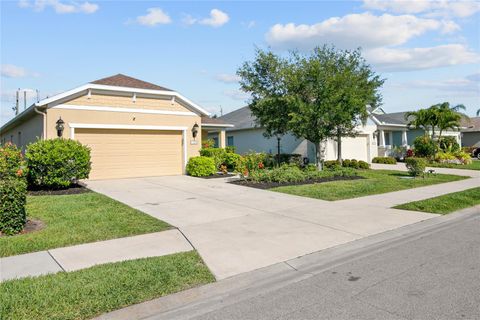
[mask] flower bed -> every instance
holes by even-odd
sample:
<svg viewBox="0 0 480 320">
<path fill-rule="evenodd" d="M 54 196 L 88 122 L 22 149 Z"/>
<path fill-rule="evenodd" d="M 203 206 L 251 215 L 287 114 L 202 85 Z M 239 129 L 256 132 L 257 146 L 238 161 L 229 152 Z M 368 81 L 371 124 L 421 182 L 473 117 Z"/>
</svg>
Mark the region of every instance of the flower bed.
<svg viewBox="0 0 480 320">
<path fill-rule="evenodd" d="M 321 183 L 329 182 L 333 181 L 352 180 L 365 179 L 364 177 L 358 176 L 332 176 L 330 177 L 321 177 L 308 179 L 303 181 L 291 182 L 254 182 L 250 180 L 239 180 L 228 182 L 230 183 L 260 189 L 269 189 L 284 186 L 303 185 Z"/>
</svg>

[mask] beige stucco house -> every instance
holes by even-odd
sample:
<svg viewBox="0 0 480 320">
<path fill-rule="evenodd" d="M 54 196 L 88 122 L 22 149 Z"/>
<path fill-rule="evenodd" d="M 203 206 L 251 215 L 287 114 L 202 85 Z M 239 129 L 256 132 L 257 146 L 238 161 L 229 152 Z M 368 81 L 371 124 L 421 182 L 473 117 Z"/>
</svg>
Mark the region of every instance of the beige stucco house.
<svg viewBox="0 0 480 320">
<path fill-rule="evenodd" d="M 199 155 L 202 138 L 212 133 L 217 133 L 221 146 L 225 146 L 225 128 L 232 126 L 215 119 L 211 119 L 207 111 L 177 92 L 157 85 L 119 74 L 94 81 L 38 102 L 28 108 L 0 128 L 0 138 L 2 143 L 10 141 L 23 149 L 30 143 L 39 139 L 47 139 L 56 138 L 59 134 L 56 128 L 58 119 L 62 119 L 64 123 L 63 137 L 77 140 L 91 148 L 92 171 L 90 175 L 90 179 L 102 179 L 183 174 L 188 158 Z"/>
</svg>

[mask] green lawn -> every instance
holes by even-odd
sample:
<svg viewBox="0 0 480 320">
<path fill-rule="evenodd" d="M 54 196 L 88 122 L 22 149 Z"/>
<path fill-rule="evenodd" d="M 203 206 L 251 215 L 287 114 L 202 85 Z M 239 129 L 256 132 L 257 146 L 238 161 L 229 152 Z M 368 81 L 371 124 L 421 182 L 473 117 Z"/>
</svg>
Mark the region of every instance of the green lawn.
<svg viewBox="0 0 480 320">
<path fill-rule="evenodd" d="M 2 305 L 0 309 L 0 319 L 37 319 L 89 319 L 100 314 L 169 294 L 214 281 L 213 277 L 195 250 L 161 257 L 142 259 L 96 266 L 83 270 L 67 273 L 63 272 L 51 275 L 7 281 L 0 284 L 0 300 Z"/>
<path fill-rule="evenodd" d="M 8 256 L 77 244 L 161 231 L 170 228 L 168 224 L 112 199 L 97 193 L 91 192 L 73 195 L 27 196 L 27 213 L 29 218 L 38 219 L 45 223 L 44 229 L 30 233 L 11 236 L 0 236 L 0 257 Z"/>
<path fill-rule="evenodd" d="M 450 168 L 461 169 L 476 170 L 480 170 L 480 160 L 473 160 L 471 164 L 464 165 L 454 164 L 450 164 L 432 163 L 427 166 L 434 167 Z"/>
<path fill-rule="evenodd" d="M 448 194 L 424 200 L 412 202 L 396 206 L 393 208 L 408 210 L 419 211 L 442 214 L 446 214 L 466 208 L 475 206 L 480 204 L 480 187 L 470 189 L 458 192 Z"/>
<path fill-rule="evenodd" d="M 319 199 L 333 201 L 389 192 L 442 183 L 465 179 L 469 177 L 439 174 L 432 175 L 428 175 L 424 178 L 409 179 L 408 172 L 385 170 L 364 170 L 358 173 L 367 179 L 328 182 L 315 184 L 292 186 L 277 187 L 269 190 L 280 192 Z"/>
</svg>

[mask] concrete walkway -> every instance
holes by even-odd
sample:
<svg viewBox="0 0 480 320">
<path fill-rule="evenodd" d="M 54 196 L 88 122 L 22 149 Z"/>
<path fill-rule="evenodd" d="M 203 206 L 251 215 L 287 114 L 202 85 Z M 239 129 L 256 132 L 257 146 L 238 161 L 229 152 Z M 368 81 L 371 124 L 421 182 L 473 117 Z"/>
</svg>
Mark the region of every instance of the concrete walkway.
<svg viewBox="0 0 480 320">
<path fill-rule="evenodd" d="M 151 257 L 154 257 L 193 250 L 193 248 L 181 233 L 176 229 L 161 232 L 97 242 L 20 255 L 2 258 L 0 258 L 0 281 L 31 276 L 35 276 L 63 271 L 73 271 L 89 267 L 100 264 Z"/>
<path fill-rule="evenodd" d="M 435 217 L 437 215 L 426 213 L 391 209 L 391 205 L 432 197 L 440 194 L 458 191 L 480 185 L 480 179 L 476 178 L 450 183 L 348 200 L 332 202 L 290 195 L 229 184 L 223 179 L 203 179 L 184 176 L 171 176 L 104 181 L 89 181 L 88 186 L 93 190 L 107 195 L 178 227 L 198 251 L 217 279 L 222 279 L 335 246 Z M 471 173 L 461 171 L 465 175 Z"/>
</svg>

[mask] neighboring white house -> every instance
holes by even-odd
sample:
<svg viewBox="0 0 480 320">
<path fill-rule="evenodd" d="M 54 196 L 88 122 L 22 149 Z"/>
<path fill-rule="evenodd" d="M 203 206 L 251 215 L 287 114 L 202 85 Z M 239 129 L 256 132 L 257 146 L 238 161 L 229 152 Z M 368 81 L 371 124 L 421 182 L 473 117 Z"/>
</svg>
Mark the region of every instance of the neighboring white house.
<svg viewBox="0 0 480 320">
<path fill-rule="evenodd" d="M 357 128 L 358 135 L 353 138 L 342 138 L 342 159 L 356 159 L 371 162 L 373 157 L 391 155 L 394 146 L 402 146 L 409 147 L 416 137 L 425 133 L 421 130 L 408 128 L 405 118 L 405 112 L 391 113 L 387 114 L 381 109 L 377 109 L 375 113 L 371 113 L 366 125 Z M 256 124 L 254 117 L 247 106 L 224 115 L 220 119 L 227 123 L 234 125 L 234 127 L 226 129 L 226 140 L 228 146 L 235 146 L 236 152 L 242 154 L 250 151 L 263 152 L 275 154 L 277 150 L 277 138 L 267 138 L 263 137 L 264 130 Z M 298 139 L 289 133 L 281 138 L 281 153 L 291 153 L 300 154 L 304 157 L 308 158 L 311 162 L 315 160 L 315 146 L 305 139 Z M 337 142 L 330 138 L 326 143 L 326 160 L 337 160 Z M 442 134 L 455 136 L 460 143 L 460 131 L 448 131 Z"/>
</svg>

